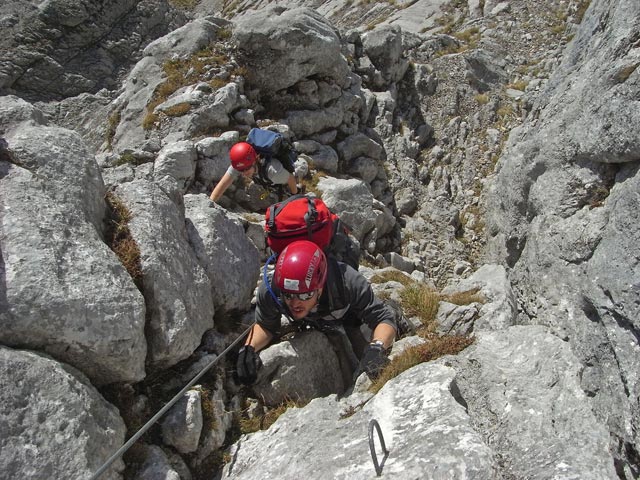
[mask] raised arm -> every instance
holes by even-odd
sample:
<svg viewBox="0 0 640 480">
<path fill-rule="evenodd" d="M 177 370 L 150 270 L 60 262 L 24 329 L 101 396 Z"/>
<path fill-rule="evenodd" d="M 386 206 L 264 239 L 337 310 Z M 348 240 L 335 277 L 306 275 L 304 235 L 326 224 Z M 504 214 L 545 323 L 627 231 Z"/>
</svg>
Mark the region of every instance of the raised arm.
<svg viewBox="0 0 640 480">
<path fill-rule="evenodd" d="M 209 198 L 216 203 L 224 193 L 229 186 L 233 183 L 233 179 L 229 173 L 225 173 L 213 190 Z"/>
<path fill-rule="evenodd" d="M 294 175 L 290 174 L 287 182 L 289 190 L 292 194 L 297 194 L 298 190 L 296 182 L 296 178 Z"/>
</svg>

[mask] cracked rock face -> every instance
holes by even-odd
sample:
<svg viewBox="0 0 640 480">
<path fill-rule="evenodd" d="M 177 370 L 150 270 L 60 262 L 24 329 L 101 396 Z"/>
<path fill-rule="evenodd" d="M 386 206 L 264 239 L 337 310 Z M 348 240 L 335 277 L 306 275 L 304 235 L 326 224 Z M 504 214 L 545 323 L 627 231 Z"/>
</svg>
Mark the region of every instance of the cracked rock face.
<svg viewBox="0 0 640 480">
<path fill-rule="evenodd" d="M 67 1 L 31 2 L 6 2 L 0 9 L 3 20 L 3 36 L 0 42 L 0 49 L 3 53 L 0 62 L 0 94 L 20 93 L 30 100 L 57 100 L 87 92 L 95 93 L 102 88 L 117 88 L 119 81 L 118 70 L 131 68 L 133 59 L 137 60 L 140 49 L 150 41 L 185 23 L 187 17 L 169 6 L 168 2 L 149 0 L 138 2 L 127 0 L 110 1 L 107 8 L 103 1 L 90 1 L 71 0 Z"/>
<path fill-rule="evenodd" d="M 568 340 L 577 356 L 585 366 L 582 387 L 589 395 L 597 416 L 611 427 L 611 450 L 622 456 L 629 445 L 638 445 L 634 426 L 640 406 L 636 394 L 638 390 L 638 296 L 640 289 L 638 234 L 638 209 L 634 207 L 638 199 L 640 139 L 629 125 L 638 123 L 637 73 L 620 76 L 622 65 L 629 65 L 637 55 L 631 47 L 639 27 L 628 22 L 629 16 L 638 18 L 640 7 L 633 2 L 622 1 L 595 5 L 535 107 L 532 117 L 510 141 L 490 190 L 489 211 L 490 252 L 497 253 L 511 268 L 522 311 L 520 322 L 546 324 L 561 338 Z M 588 35 L 589 27 L 608 17 L 608 36 Z M 627 466 L 619 468 L 629 476 Z"/>
</svg>

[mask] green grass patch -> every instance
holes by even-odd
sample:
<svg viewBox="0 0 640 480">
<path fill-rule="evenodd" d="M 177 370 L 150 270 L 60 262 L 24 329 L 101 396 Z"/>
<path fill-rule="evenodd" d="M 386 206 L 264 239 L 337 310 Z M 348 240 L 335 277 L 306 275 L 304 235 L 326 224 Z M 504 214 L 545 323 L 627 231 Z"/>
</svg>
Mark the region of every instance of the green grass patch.
<svg viewBox="0 0 640 480">
<path fill-rule="evenodd" d="M 456 355 L 473 343 L 473 338 L 464 336 L 438 336 L 434 335 L 427 339 L 427 343 L 407 348 L 404 352 L 394 358 L 383 370 L 380 375 L 372 384 L 369 390 L 374 393 L 378 392 L 386 382 L 397 376 L 403 372 L 421 363 L 431 361 L 446 355 Z"/>
</svg>

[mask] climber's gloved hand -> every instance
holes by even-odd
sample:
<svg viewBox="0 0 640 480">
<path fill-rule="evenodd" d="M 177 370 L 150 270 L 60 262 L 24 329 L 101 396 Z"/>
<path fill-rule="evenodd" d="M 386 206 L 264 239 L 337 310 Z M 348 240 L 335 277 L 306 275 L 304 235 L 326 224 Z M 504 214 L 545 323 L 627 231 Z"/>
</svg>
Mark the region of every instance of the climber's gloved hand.
<svg viewBox="0 0 640 480">
<path fill-rule="evenodd" d="M 239 350 L 236 369 L 237 379 L 240 384 L 247 385 L 251 385 L 257 380 L 257 372 L 262 364 L 260 359 L 254 348 L 250 345 L 246 345 Z"/>
<path fill-rule="evenodd" d="M 373 342 L 367 346 L 364 351 L 357 370 L 354 376 L 355 379 L 363 373 L 366 373 L 371 380 L 375 380 L 379 376 L 383 369 L 389 362 L 382 342 Z"/>
</svg>

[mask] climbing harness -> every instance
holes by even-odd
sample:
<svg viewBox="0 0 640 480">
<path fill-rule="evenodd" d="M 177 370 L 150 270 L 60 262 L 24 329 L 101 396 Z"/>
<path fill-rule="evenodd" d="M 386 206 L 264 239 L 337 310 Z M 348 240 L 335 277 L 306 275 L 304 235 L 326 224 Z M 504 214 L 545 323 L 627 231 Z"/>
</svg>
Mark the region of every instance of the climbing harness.
<svg viewBox="0 0 640 480">
<path fill-rule="evenodd" d="M 369 445 L 373 463 L 376 471 L 376 475 L 380 477 L 385 462 L 388 457 L 389 452 L 386 448 L 384 440 L 381 429 L 376 419 L 372 419 L 369 424 L 368 436 L 369 438 Z M 377 432 L 378 436 L 384 456 L 381 463 L 378 462 L 377 456 L 375 448 L 373 433 L 374 427 Z"/>
<path fill-rule="evenodd" d="M 210 368 L 239 342 L 243 338 L 248 334 L 255 324 L 255 321 L 219 355 L 205 366 L 198 374 L 159 411 L 142 427 L 117 451 L 97 470 L 90 480 L 96 480 L 110 467 L 113 462 L 123 454 L 161 417 L 202 377 Z"/>
</svg>

